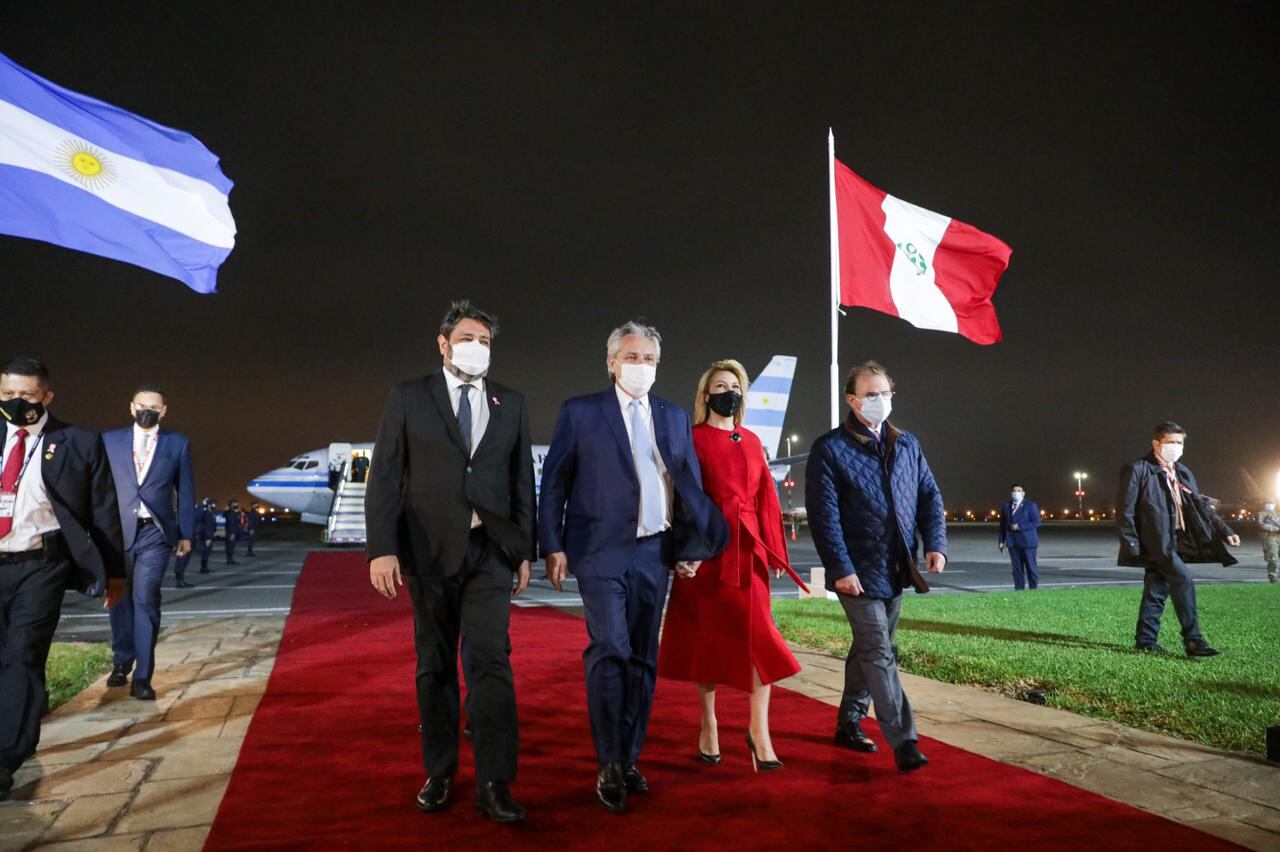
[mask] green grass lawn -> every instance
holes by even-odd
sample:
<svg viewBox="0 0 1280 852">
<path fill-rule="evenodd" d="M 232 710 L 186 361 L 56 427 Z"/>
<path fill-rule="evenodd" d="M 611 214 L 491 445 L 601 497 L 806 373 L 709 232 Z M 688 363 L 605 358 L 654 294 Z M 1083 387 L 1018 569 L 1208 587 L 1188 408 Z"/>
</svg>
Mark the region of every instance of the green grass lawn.
<svg viewBox="0 0 1280 852">
<path fill-rule="evenodd" d="M 897 638 L 903 670 L 942 681 L 981 686 L 1019 698 L 1035 687 L 1045 690 L 1047 704 L 1087 716 L 1190 739 L 1216 747 L 1264 754 L 1265 727 L 1280 724 L 1280 585 L 1204 585 L 1197 589 L 1201 626 L 1210 642 L 1224 652 L 1220 657 L 1196 660 L 1183 657 L 1178 623 L 1171 604 L 1166 610 L 1160 641 L 1172 653 L 1163 659 L 1132 650 L 1140 589 L 1074 589 L 926 596 L 906 592 Z M 849 627 L 839 602 L 819 600 L 774 600 L 774 612 L 781 631 L 789 640 L 844 656 L 850 643 Z"/>
<path fill-rule="evenodd" d="M 54 643 L 46 667 L 47 688 L 50 692 L 50 709 L 55 709 L 77 694 L 111 668 L 112 660 L 111 647 L 106 644 L 74 643 Z"/>
</svg>

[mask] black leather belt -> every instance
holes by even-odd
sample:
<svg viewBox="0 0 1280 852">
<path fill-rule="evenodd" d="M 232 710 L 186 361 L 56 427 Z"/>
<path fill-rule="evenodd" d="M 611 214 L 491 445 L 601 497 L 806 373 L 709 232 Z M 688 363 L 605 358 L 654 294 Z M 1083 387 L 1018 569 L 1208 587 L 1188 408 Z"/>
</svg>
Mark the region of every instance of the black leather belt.
<svg viewBox="0 0 1280 852">
<path fill-rule="evenodd" d="M 41 560 L 45 557 L 45 552 L 42 548 L 19 552 L 6 552 L 0 553 L 0 564 L 10 564 L 28 561 Z"/>
</svg>

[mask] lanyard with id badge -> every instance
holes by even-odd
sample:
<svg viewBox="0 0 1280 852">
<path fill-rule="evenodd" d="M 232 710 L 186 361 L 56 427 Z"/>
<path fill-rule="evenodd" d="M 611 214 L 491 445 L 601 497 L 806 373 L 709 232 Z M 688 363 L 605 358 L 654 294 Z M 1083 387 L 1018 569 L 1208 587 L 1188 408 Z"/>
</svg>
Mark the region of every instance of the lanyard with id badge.
<svg viewBox="0 0 1280 852">
<path fill-rule="evenodd" d="M 0 519 L 12 519 L 15 515 L 18 491 L 32 459 L 40 445 L 42 439 L 37 435 L 27 453 L 22 466 L 14 483 L 13 491 L 0 490 Z"/>
</svg>

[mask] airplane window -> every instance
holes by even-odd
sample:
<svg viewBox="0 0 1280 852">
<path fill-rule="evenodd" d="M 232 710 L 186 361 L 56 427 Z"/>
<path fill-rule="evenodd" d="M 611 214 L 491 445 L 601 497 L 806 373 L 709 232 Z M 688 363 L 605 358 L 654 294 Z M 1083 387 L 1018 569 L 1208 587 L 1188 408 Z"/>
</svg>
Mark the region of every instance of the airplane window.
<svg viewBox="0 0 1280 852">
<path fill-rule="evenodd" d="M 303 469 L 308 470 L 314 469 L 319 466 L 319 462 L 315 460 L 311 460 L 306 462 Z"/>
<path fill-rule="evenodd" d="M 289 466 L 294 469 L 301 470 L 305 469 L 305 461 L 297 461 Z"/>
</svg>

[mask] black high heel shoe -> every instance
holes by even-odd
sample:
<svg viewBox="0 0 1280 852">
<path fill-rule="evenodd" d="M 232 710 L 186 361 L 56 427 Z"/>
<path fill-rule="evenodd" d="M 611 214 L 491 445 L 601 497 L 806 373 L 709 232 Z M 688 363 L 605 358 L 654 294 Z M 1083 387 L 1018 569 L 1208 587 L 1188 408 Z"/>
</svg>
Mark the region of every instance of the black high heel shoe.
<svg viewBox="0 0 1280 852">
<path fill-rule="evenodd" d="M 765 760 L 758 758 L 753 740 L 749 732 L 746 733 L 746 742 L 750 750 L 753 767 L 753 771 L 758 772 L 764 771 L 765 772 L 779 770 L 785 765 L 779 760 Z"/>
<path fill-rule="evenodd" d="M 709 754 L 700 750 L 699 749 L 698 761 L 706 765 L 714 766 L 720 764 L 721 760 L 721 754 Z"/>
</svg>

